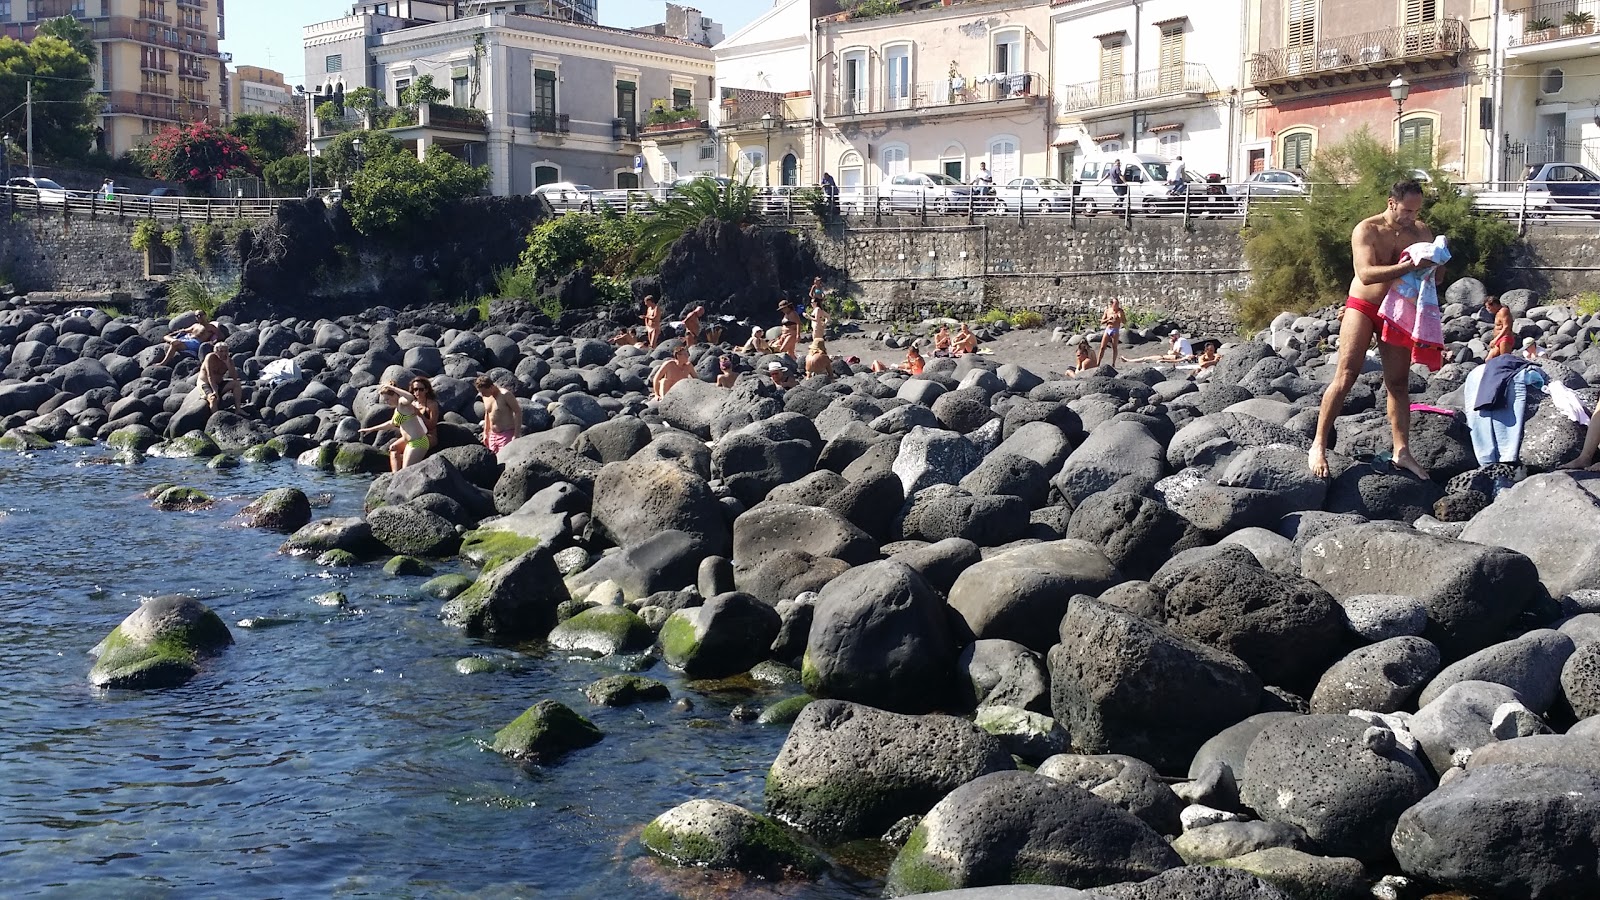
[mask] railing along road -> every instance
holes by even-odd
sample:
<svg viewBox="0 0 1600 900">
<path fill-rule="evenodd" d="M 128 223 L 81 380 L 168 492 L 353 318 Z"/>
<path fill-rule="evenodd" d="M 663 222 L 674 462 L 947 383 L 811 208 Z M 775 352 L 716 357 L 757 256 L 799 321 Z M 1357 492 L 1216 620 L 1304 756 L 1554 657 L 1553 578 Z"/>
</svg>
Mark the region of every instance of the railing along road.
<svg viewBox="0 0 1600 900">
<path fill-rule="evenodd" d="M 152 196 L 116 193 L 109 198 L 99 192 L 44 190 L 21 187 L 6 187 L 4 201 L 8 212 L 68 216 L 113 216 L 121 218 L 146 218 L 162 221 L 217 221 L 235 219 L 264 220 L 274 218 L 283 202 L 282 198 L 196 198 L 176 196 Z"/>
</svg>

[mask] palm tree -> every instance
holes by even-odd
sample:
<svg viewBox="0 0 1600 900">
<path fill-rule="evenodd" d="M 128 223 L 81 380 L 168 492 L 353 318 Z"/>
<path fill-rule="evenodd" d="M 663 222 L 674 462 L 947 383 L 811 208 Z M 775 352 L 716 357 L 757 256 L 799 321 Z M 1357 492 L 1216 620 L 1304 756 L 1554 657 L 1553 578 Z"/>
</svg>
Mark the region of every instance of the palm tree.
<svg viewBox="0 0 1600 900">
<path fill-rule="evenodd" d="M 673 190 L 665 200 L 651 199 L 651 216 L 641 230 L 636 259 L 651 266 L 657 265 L 676 241 L 708 219 L 740 226 L 757 223 L 761 218 L 757 202 L 757 189 L 746 182 L 730 182 L 724 185 L 711 178 L 698 178 Z"/>
</svg>

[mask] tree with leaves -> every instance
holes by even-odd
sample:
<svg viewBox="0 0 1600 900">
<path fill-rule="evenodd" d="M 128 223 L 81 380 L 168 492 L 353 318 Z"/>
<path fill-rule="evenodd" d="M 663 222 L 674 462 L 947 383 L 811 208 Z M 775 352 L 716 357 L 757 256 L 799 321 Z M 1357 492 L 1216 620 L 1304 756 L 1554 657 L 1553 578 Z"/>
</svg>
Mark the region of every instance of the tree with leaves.
<svg viewBox="0 0 1600 900">
<path fill-rule="evenodd" d="M 300 129 L 294 121 L 282 115 L 266 113 L 246 113 L 235 116 L 227 131 L 250 148 L 250 155 L 257 163 L 264 165 L 298 153 L 297 139 Z"/>
<path fill-rule="evenodd" d="M 26 132 L 25 98 L 29 81 L 33 83 L 33 105 L 34 147 L 44 156 L 59 159 L 80 159 L 92 149 L 96 96 L 91 92 L 94 85 L 91 57 L 74 45 L 83 26 L 70 18 L 68 26 L 58 19 L 42 22 L 38 36 L 28 44 L 6 37 L 0 39 L 0 112 L 0 126 L 20 139 Z"/>
<path fill-rule="evenodd" d="M 369 156 L 350 184 L 345 203 L 355 229 L 365 234 L 394 233 L 430 220 L 438 209 L 449 203 L 478 195 L 488 185 L 489 175 L 487 168 L 471 166 L 439 147 L 430 147 L 425 159 L 420 161 L 408 152 L 389 153 L 374 159 Z"/>
<path fill-rule="evenodd" d="M 158 133 L 150 143 L 146 163 L 147 174 L 160 179 L 184 184 L 192 193 L 204 193 L 214 181 L 240 173 L 259 174 L 260 168 L 251 157 L 249 146 L 236 137 L 203 122 L 180 126 L 170 126 Z"/>
<path fill-rule="evenodd" d="M 441 104 L 448 100 L 450 95 L 446 89 L 434 86 L 432 74 L 424 74 L 416 78 L 399 96 L 400 103 L 404 106 L 415 109 L 428 104 Z"/>
<path fill-rule="evenodd" d="M 675 242 L 708 218 L 741 226 L 758 222 L 761 217 L 757 205 L 757 189 L 746 182 L 731 182 L 725 185 L 712 178 L 699 178 L 677 188 L 664 200 L 651 199 L 652 214 L 642 231 L 637 249 L 637 259 L 653 267 L 661 261 Z"/>
</svg>

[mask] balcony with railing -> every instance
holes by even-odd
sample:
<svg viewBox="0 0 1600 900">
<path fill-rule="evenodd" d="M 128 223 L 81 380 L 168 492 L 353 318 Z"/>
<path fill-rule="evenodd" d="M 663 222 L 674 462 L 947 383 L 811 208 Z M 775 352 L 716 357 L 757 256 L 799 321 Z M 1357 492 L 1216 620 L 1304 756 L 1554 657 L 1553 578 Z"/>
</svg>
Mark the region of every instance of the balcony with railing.
<svg viewBox="0 0 1600 900">
<path fill-rule="evenodd" d="M 170 73 L 174 72 L 172 64 L 151 56 L 141 56 L 141 70 L 149 72 Z"/>
<path fill-rule="evenodd" d="M 530 115 L 530 129 L 537 134 L 555 136 L 570 134 L 570 114 L 534 111 Z"/>
<path fill-rule="evenodd" d="M 1206 66 L 1196 63 L 1186 63 L 1181 65 L 1143 71 L 1110 78 L 1059 87 L 1057 91 L 1057 114 L 1064 117 L 1087 114 L 1099 116 L 1129 111 L 1156 108 L 1202 98 L 1218 89 Z"/>
<path fill-rule="evenodd" d="M 834 84 L 826 108 L 828 117 L 848 119 L 888 119 L 943 112 L 972 113 L 979 106 L 987 104 L 1006 109 L 1024 107 L 1040 102 L 1043 83 L 1038 73 L 989 74 L 969 78 L 957 76 L 932 82 L 886 86 L 875 92 L 848 89 L 844 84 Z"/>
<path fill-rule="evenodd" d="M 674 106 L 670 100 L 659 99 L 652 102 L 652 106 L 643 123 L 642 133 L 653 138 L 665 136 L 687 136 L 696 132 L 709 132 L 709 123 L 706 118 L 706 112 L 703 104 L 690 104 L 686 106 Z"/>
<path fill-rule="evenodd" d="M 617 142 L 637 142 L 639 138 L 639 122 L 621 117 L 612 119 L 612 141 Z"/>
<path fill-rule="evenodd" d="M 173 23 L 173 18 L 162 11 L 162 7 L 156 6 L 147 6 L 141 5 L 139 8 L 137 18 L 142 21 L 159 23 L 169 25 Z"/>
<path fill-rule="evenodd" d="M 203 66 L 185 66 L 179 65 L 177 72 L 178 77 L 186 79 L 201 81 L 209 81 L 213 74 Z"/>
<path fill-rule="evenodd" d="M 205 121 L 217 125 L 219 118 L 216 111 L 209 105 L 163 95 L 129 91 L 113 91 L 101 93 L 106 99 L 103 115 L 133 115 L 173 122 Z"/>
<path fill-rule="evenodd" d="M 748 89 L 732 89 L 725 91 L 720 104 L 720 123 L 723 128 L 737 128 L 761 125 L 766 115 L 778 120 L 784 117 L 784 95 L 780 93 Z"/>
<path fill-rule="evenodd" d="M 1467 25 L 1460 20 L 1448 19 L 1419 25 L 1393 27 L 1381 30 L 1323 40 L 1311 45 L 1277 48 L 1254 54 L 1250 60 L 1250 81 L 1258 89 L 1282 93 L 1343 85 L 1352 81 L 1387 80 L 1393 75 L 1409 69 L 1415 71 L 1426 65 L 1458 65 L 1463 52 L 1474 49 Z"/>
<path fill-rule="evenodd" d="M 1526 61 L 1550 61 L 1592 56 L 1594 52 L 1596 22 L 1600 20 L 1600 0 L 1565 0 L 1532 5 L 1516 14 L 1520 20 L 1520 33 L 1509 38 L 1506 53 L 1507 60 Z"/>
<path fill-rule="evenodd" d="M 185 7 L 197 10 L 205 10 L 207 7 L 205 0 L 176 0 L 177 6 L 181 8 Z"/>
</svg>

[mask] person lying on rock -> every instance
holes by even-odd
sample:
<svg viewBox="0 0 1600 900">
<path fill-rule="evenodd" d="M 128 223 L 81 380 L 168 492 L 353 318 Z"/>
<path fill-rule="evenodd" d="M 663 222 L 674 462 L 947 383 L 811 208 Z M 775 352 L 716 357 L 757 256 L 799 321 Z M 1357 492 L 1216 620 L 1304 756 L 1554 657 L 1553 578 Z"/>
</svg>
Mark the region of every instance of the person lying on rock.
<svg viewBox="0 0 1600 900">
<path fill-rule="evenodd" d="M 487 375 L 479 375 L 473 382 L 484 405 L 484 444 L 492 453 L 496 453 L 520 435 L 522 424 L 522 414 L 520 404 L 514 394 L 498 385 Z"/>
<path fill-rule="evenodd" d="M 956 356 L 977 352 L 978 338 L 970 329 L 967 323 L 962 322 L 952 341 L 952 352 Z"/>
<path fill-rule="evenodd" d="M 376 425 L 358 430 L 362 434 L 378 432 L 391 428 L 398 428 L 406 445 L 398 464 L 391 456 L 391 471 L 398 471 L 421 460 L 429 448 L 426 425 L 415 397 L 396 385 L 386 383 L 378 387 L 378 398 L 395 410 L 391 419 Z"/>
<path fill-rule="evenodd" d="M 241 378 L 233 363 L 225 345 L 214 343 L 202 344 L 199 378 L 199 385 L 208 407 L 213 412 L 221 410 L 223 391 L 231 391 L 234 410 L 241 410 L 243 406 Z"/>
<path fill-rule="evenodd" d="M 615 347 L 632 346 L 636 346 L 639 342 L 631 328 L 621 328 L 617 334 L 608 339 L 608 343 Z"/>
<path fill-rule="evenodd" d="M 1359 376 L 1371 341 L 1377 335 L 1384 377 L 1395 464 L 1422 479 L 1429 477 L 1409 450 L 1411 348 L 1383 341 L 1379 309 L 1392 284 L 1405 276 L 1435 267 L 1431 259 L 1400 261 L 1402 253 L 1413 244 L 1434 241 L 1433 232 L 1417 218 L 1423 203 L 1423 191 L 1417 180 L 1397 181 L 1388 195 L 1385 210 L 1358 223 L 1351 234 L 1354 274 L 1340 324 L 1337 367 L 1334 378 L 1324 393 L 1314 440 L 1307 455 L 1310 472 L 1319 477 L 1328 477 L 1327 448 L 1332 443 L 1336 422 L 1347 396 Z"/>
<path fill-rule="evenodd" d="M 166 353 L 156 365 L 167 366 L 181 353 L 200 359 L 202 345 L 216 342 L 220 336 L 219 330 L 203 310 L 195 310 L 196 322 L 190 326 L 171 332 L 165 336 Z"/>
<path fill-rule="evenodd" d="M 831 358 L 828 353 L 824 339 L 817 338 L 812 343 L 805 362 L 805 371 L 807 376 L 822 376 L 828 381 L 832 381 L 834 377 Z"/>
<path fill-rule="evenodd" d="M 925 362 L 916 343 L 914 343 L 908 348 L 905 360 L 900 364 L 891 366 L 875 360 L 872 367 L 872 372 L 898 371 L 907 373 L 914 376 L 923 373 Z"/>
<path fill-rule="evenodd" d="M 681 344 L 673 351 L 672 356 L 658 369 L 652 380 L 652 399 L 662 400 L 676 384 L 685 379 L 694 377 L 694 370 L 689 361 L 690 356 L 688 347 Z"/>
<path fill-rule="evenodd" d="M 736 383 L 738 375 L 733 366 L 733 357 L 724 354 L 719 361 L 719 374 L 716 380 L 717 387 L 731 389 Z"/>
<path fill-rule="evenodd" d="M 787 390 L 798 385 L 798 380 L 781 361 L 773 361 L 768 364 L 767 371 L 771 382 L 780 389 Z"/>
</svg>

